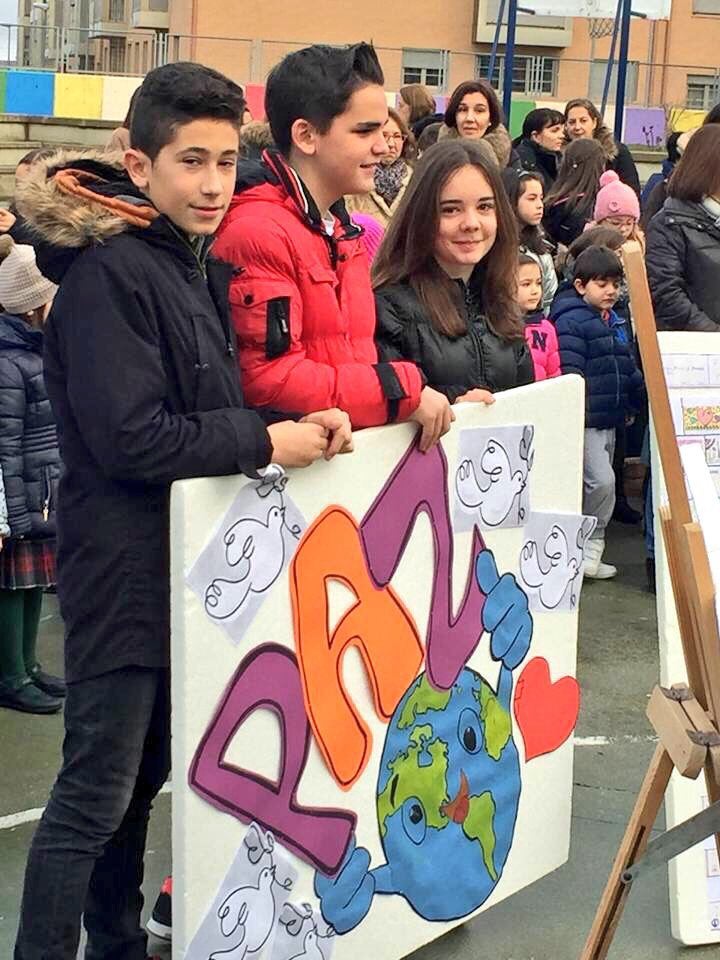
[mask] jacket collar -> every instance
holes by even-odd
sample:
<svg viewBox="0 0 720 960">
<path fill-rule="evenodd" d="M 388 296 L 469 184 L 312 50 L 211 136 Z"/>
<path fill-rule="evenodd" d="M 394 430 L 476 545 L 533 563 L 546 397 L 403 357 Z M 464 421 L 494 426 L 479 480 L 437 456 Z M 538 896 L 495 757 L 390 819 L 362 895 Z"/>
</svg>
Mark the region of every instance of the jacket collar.
<svg viewBox="0 0 720 960">
<path fill-rule="evenodd" d="M 241 163 L 238 168 L 238 177 L 236 183 L 236 195 L 263 183 L 274 184 L 292 204 L 298 215 L 312 230 L 326 234 L 320 211 L 310 192 L 297 173 L 277 149 L 264 150 L 261 163 Z M 348 213 L 343 198 L 331 206 L 330 211 L 339 223 L 340 227 L 335 234 L 335 239 L 354 239 L 362 235 L 362 228 L 353 223 Z"/>
<path fill-rule="evenodd" d="M 7 313 L 0 313 L 0 348 L 10 348 L 24 350 L 41 354 L 43 347 L 43 334 L 41 330 L 32 328 L 23 318 Z"/>
</svg>

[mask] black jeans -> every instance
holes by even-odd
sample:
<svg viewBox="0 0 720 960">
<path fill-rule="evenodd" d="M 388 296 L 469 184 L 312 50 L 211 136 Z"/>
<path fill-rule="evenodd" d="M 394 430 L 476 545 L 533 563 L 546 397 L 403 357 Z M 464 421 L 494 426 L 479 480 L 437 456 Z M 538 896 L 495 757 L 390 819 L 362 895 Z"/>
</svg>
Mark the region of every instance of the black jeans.
<svg viewBox="0 0 720 960">
<path fill-rule="evenodd" d="M 128 667 L 69 685 L 65 711 L 65 735 L 62 767 L 35 835 L 28 858 L 15 960 L 76 960 L 82 915 L 88 936 L 85 960 L 145 960 L 147 937 L 140 925 L 144 851 L 151 804 L 166 779 L 170 769 L 170 717 L 169 670 Z"/>
</svg>

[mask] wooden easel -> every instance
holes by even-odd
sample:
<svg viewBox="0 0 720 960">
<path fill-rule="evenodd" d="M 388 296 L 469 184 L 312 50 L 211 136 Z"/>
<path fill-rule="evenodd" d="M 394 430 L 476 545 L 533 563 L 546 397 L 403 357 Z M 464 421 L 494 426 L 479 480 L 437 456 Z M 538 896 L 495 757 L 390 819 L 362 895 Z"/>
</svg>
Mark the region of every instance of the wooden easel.
<svg viewBox="0 0 720 960">
<path fill-rule="evenodd" d="M 692 519 L 656 332 L 655 320 L 640 245 L 631 243 L 624 259 L 638 341 L 669 505 L 660 509 L 662 532 L 665 542 L 689 685 L 681 685 L 668 690 L 656 686 L 648 706 L 648 716 L 660 740 L 645 776 L 583 950 L 579 960 L 603 960 L 607 955 L 639 864 L 646 849 L 673 771 L 694 779 L 704 770 L 710 804 L 720 802 L 720 739 L 717 722 L 720 718 L 720 638 L 715 610 L 715 591 L 702 532 Z M 665 834 L 666 838 L 693 822 L 689 822 Z M 720 833 L 714 834 L 720 855 Z"/>
</svg>

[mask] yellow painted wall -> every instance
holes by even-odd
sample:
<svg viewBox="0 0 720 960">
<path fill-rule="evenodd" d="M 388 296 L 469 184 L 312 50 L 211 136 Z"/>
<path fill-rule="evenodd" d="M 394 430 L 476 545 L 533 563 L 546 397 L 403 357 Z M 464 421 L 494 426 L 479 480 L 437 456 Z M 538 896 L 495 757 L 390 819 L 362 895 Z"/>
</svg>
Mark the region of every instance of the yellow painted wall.
<svg viewBox="0 0 720 960">
<path fill-rule="evenodd" d="M 57 117 L 70 117 L 80 119 L 101 119 L 102 111 L 104 78 L 102 76 L 84 75 L 55 74 L 55 94 L 53 115 Z"/>
<path fill-rule="evenodd" d="M 670 114 L 670 126 L 673 131 L 680 132 L 684 132 L 701 126 L 706 115 L 706 111 L 680 108 L 673 108 Z"/>
</svg>

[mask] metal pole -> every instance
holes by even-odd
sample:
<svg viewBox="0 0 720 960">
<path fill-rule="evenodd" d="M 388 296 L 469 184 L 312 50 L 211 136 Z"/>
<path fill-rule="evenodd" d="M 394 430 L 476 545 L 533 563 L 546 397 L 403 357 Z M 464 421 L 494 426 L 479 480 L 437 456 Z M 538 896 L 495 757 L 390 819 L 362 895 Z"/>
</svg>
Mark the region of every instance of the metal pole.
<svg viewBox="0 0 720 960">
<path fill-rule="evenodd" d="M 488 82 L 492 84 L 496 61 L 500 35 L 504 16 L 506 0 L 500 0 L 493 43 L 488 67 L 487 78 Z"/>
<path fill-rule="evenodd" d="M 616 139 L 620 141 L 622 137 L 628 62 L 632 0 L 623 0 L 618 68 L 614 131 Z"/>
<path fill-rule="evenodd" d="M 608 101 L 612 72 L 615 60 L 615 56 L 618 33 L 619 33 L 623 4 L 623 0 L 618 0 L 611 43 L 610 51 L 606 71 L 600 113 L 604 116 Z"/>
<path fill-rule="evenodd" d="M 508 131 L 510 128 L 512 97 L 512 86 L 517 14 L 517 0 L 509 0 L 508 11 L 508 18 L 503 79 L 503 110 Z M 627 0 L 629 6 L 630 0 Z"/>
</svg>

